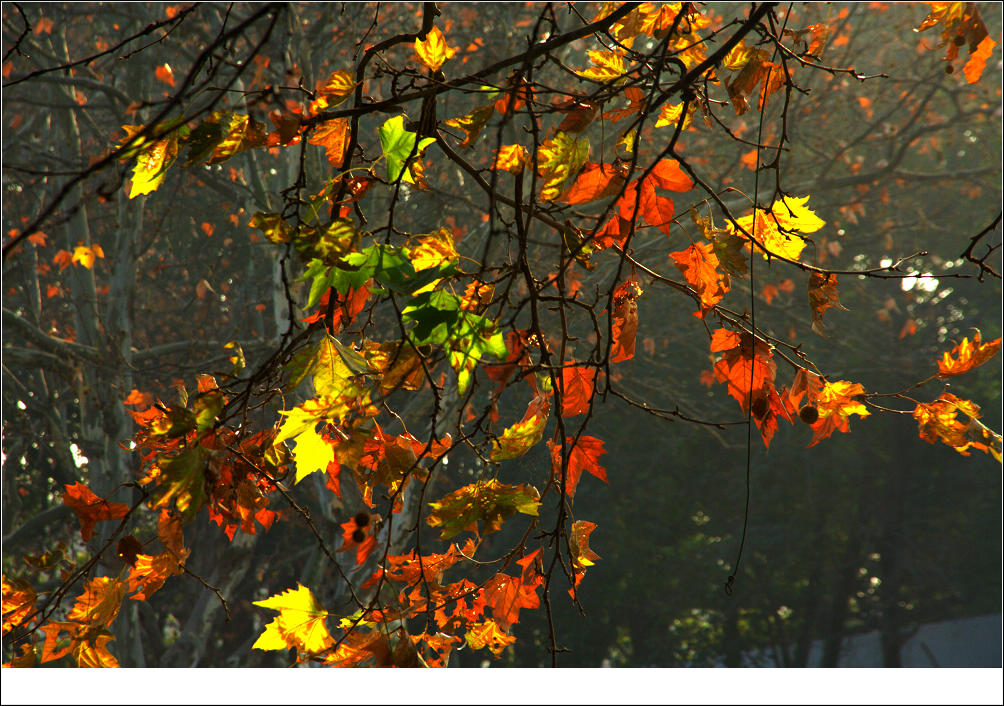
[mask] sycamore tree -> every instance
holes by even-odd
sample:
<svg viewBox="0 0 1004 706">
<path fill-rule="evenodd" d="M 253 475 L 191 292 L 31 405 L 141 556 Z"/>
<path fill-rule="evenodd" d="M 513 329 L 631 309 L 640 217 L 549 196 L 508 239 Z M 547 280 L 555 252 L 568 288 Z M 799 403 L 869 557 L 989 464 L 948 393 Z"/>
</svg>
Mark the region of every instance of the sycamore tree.
<svg viewBox="0 0 1004 706">
<path fill-rule="evenodd" d="M 739 460 L 789 427 L 804 428 L 815 451 L 883 416 L 911 432 L 915 444 L 943 444 L 976 463 L 1001 463 L 1001 435 L 981 419 L 980 404 L 947 385 L 993 358 L 1001 346 L 998 311 L 941 316 L 937 283 L 955 280 L 1000 295 L 1000 160 L 999 17 L 974 3 L 867 7 L 622 3 L 422 5 L 4 5 L 4 655 L 12 665 L 143 666 L 232 665 L 447 666 L 455 649 L 499 656 L 516 641 L 521 611 L 539 610 L 548 618 L 543 644 L 552 665 L 567 648 L 553 616 L 559 601 L 579 605 L 580 584 L 603 567 L 591 535 L 602 536 L 605 517 L 576 512 L 576 497 L 602 498 L 609 473 L 637 473 L 608 454 L 598 419 L 609 406 L 649 435 L 707 433 L 707 444 L 740 429 Z M 869 329 L 834 325 L 850 296 L 856 303 L 891 284 L 912 294 L 907 311 L 883 303 Z M 874 321 L 924 350 L 923 366 L 907 379 L 880 347 Z M 842 374 L 851 350 L 887 367 L 866 383 Z M 901 232 L 918 213 L 937 221 L 943 235 L 932 243 Z M 924 210 L 925 193 L 947 190 L 961 197 L 943 213 Z M 938 150 L 956 155 L 931 172 L 923 155 Z M 852 43 L 876 47 L 863 69 Z M 726 580 L 731 591 L 741 570 L 742 548 Z M 988 146 L 966 160 L 957 142 Z"/>
</svg>

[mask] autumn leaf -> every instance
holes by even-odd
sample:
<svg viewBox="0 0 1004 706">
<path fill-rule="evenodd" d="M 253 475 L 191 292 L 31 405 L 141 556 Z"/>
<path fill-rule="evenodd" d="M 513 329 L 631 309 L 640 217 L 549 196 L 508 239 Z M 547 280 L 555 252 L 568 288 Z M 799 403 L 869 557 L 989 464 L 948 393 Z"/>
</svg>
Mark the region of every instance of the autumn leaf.
<svg viewBox="0 0 1004 706">
<path fill-rule="evenodd" d="M 74 248 L 71 260 L 74 264 L 78 263 L 87 269 L 91 269 L 96 257 L 101 258 L 105 257 L 103 250 L 99 244 L 95 243 L 90 246 L 79 245 Z"/>
<path fill-rule="evenodd" d="M 441 527 L 440 539 L 447 540 L 464 530 L 487 534 L 499 530 L 506 519 L 517 513 L 537 516 L 540 503 L 538 491 L 531 485 L 508 485 L 493 479 L 465 486 L 430 504 L 432 511 L 425 520 L 431 527 Z M 478 523 L 484 523 L 480 530 Z"/>
<path fill-rule="evenodd" d="M 626 179 L 623 170 L 614 165 L 587 162 L 572 185 L 564 192 L 560 198 L 570 204 L 577 204 L 586 203 L 613 195 L 622 187 Z"/>
<path fill-rule="evenodd" d="M 127 590 L 125 581 L 110 577 L 96 577 L 86 583 L 84 593 L 79 596 L 67 616 L 67 620 L 88 627 L 108 627 L 115 619 L 119 611 Z"/>
<path fill-rule="evenodd" d="M 567 365 L 562 368 L 562 387 L 563 391 L 561 417 L 567 417 L 575 416 L 588 411 L 593 392 L 596 368 L 591 366 Z"/>
<path fill-rule="evenodd" d="M 421 63 L 432 71 L 437 71 L 450 59 L 455 55 L 460 47 L 450 47 L 447 43 L 444 36 L 438 27 L 433 26 L 424 39 L 416 39 L 414 45 L 416 55 Z"/>
<path fill-rule="evenodd" d="M 754 214 L 737 219 L 738 226 L 762 245 L 765 252 L 760 252 L 766 260 L 771 254 L 792 260 L 798 259 L 806 243 L 799 233 L 813 233 L 821 229 L 825 224 L 814 212 L 805 205 L 809 196 L 798 198 L 788 198 L 775 201 L 769 212 L 761 209 L 756 209 Z"/>
<path fill-rule="evenodd" d="M 588 157 L 590 146 L 587 138 L 576 138 L 566 132 L 557 132 L 538 147 L 537 164 L 538 173 L 543 181 L 540 194 L 541 200 L 548 201 L 556 199 L 562 192 L 565 183 L 580 170 Z"/>
<path fill-rule="evenodd" d="M 711 353 L 722 353 L 722 357 L 713 366 L 714 372 L 719 382 L 727 382 L 729 394 L 738 401 L 745 412 L 750 408 L 751 390 L 754 398 L 761 396 L 765 387 L 773 383 L 776 373 L 776 365 L 772 359 L 772 354 L 768 345 L 758 340 L 754 346 L 752 337 L 748 333 L 739 334 L 723 329 L 718 329 L 713 332 L 710 348 Z"/>
<path fill-rule="evenodd" d="M 821 336 L 825 336 L 825 327 L 822 320 L 823 315 L 828 308 L 832 307 L 840 309 L 846 309 L 839 303 L 837 287 L 837 277 L 833 274 L 823 274 L 815 271 L 810 273 L 808 284 L 808 295 L 812 316 L 812 330 Z"/>
<path fill-rule="evenodd" d="M 456 118 L 450 119 L 445 121 L 445 125 L 456 127 L 464 131 L 465 137 L 459 147 L 466 148 L 470 147 L 479 135 L 481 130 L 488 120 L 495 112 L 494 106 L 490 104 L 475 109 L 472 113 Z"/>
<path fill-rule="evenodd" d="M 320 88 L 319 93 L 327 98 L 328 107 L 335 107 L 345 100 L 349 95 L 353 93 L 356 87 L 356 83 L 353 76 L 349 71 L 341 69 L 332 73 Z"/>
<path fill-rule="evenodd" d="M 673 104 L 667 103 L 662 108 L 659 116 L 655 124 L 656 128 L 667 126 L 671 126 L 675 128 L 680 122 L 681 116 L 683 116 L 683 104 Z M 688 105 L 688 109 L 683 121 L 682 130 L 686 130 L 692 124 L 692 117 L 696 109 L 696 103 L 692 102 Z"/>
<path fill-rule="evenodd" d="M 963 455 L 968 456 L 970 447 L 992 455 L 999 463 L 1002 458 L 1002 442 L 1001 435 L 997 434 L 979 422 L 980 408 L 970 401 L 961 399 L 947 392 L 931 403 L 918 403 L 913 415 L 918 424 L 920 438 L 932 444 L 941 441 Z"/>
<path fill-rule="evenodd" d="M 173 87 L 175 83 L 174 75 L 170 65 L 165 63 L 156 67 L 155 72 L 155 78 L 159 81 Z"/>
<path fill-rule="evenodd" d="M 992 54 L 996 43 L 990 36 L 986 36 L 979 43 L 976 50 L 972 51 L 963 69 L 963 71 L 968 83 L 972 84 L 978 82 L 985 67 L 987 61 Z"/>
<path fill-rule="evenodd" d="M 491 619 L 487 619 L 469 626 L 466 635 L 467 644 L 473 649 L 481 649 L 487 647 L 494 655 L 499 656 L 504 648 L 515 642 L 515 636 L 510 636 L 501 631 L 497 623 Z"/>
<path fill-rule="evenodd" d="M 109 502 L 93 493 L 89 488 L 78 482 L 72 485 L 66 485 L 63 495 L 63 502 L 75 512 L 80 520 L 82 539 L 88 542 L 93 535 L 93 530 L 96 522 L 121 519 L 127 515 L 130 509 L 128 505 Z"/>
<path fill-rule="evenodd" d="M 499 572 L 485 584 L 481 595 L 492 612 L 493 619 L 502 630 L 507 630 L 514 624 L 518 622 L 519 613 L 522 608 L 533 609 L 540 607 L 540 600 L 536 590 L 543 580 L 540 576 L 534 576 L 528 583 L 524 583 L 522 577 L 515 577 Z"/>
<path fill-rule="evenodd" d="M 500 437 L 493 441 L 490 457 L 492 461 L 498 461 L 516 458 L 524 454 L 541 440 L 547 422 L 550 409 L 550 401 L 545 397 L 539 396 L 531 400 L 524 416 L 521 421 L 505 429 Z"/>
<path fill-rule="evenodd" d="M 321 607 L 309 589 L 298 583 L 296 589 L 290 589 L 264 600 L 254 602 L 254 605 L 278 611 L 279 615 L 268 626 L 251 647 L 262 650 L 284 650 L 294 646 L 299 652 L 318 653 L 331 646 L 334 642 L 325 625 L 328 612 Z"/>
<path fill-rule="evenodd" d="M 866 393 L 861 384 L 844 381 L 835 382 L 825 382 L 821 391 L 809 396 L 809 400 L 815 407 L 818 413 L 818 420 L 812 426 L 814 435 L 809 447 L 814 446 L 822 440 L 831 436 L 834 431 L 849 432 L 849 420 L 851 413 L 864 417 L 870 414 L 864 404 L 853 398 Z"/>
<path fill-rule="evenodd" d="M 28 581 L 13 577 L 9 578 L 5 573 L 2 578 L 2 602 L 3 608 L 2 631 L 4 635 L 14 628 L 22 624 L 31 613 L 34 607 L 37 597 L 36 591 Z"/>
<path fill-rule="evenodd" d="M 610 362 L 620 362 L 634 357 L 635 340 L 638 324 L 638 308 L 636 300 L 643 292 L 637 281 L 630 279 L 618 285 L 614 292 L 611 329 L 612 341 Z"/>
<path fill-rule="evenodd" d="M 669 254 L 687 281 L 694 289 L 699 296 L 700 310 L 693 315 L 702 318 L 718 304 L 730 288 L 725 275 L 718 270 L 719 262 L 711 243 L 695 243 L 685 250 Z"/>
<path fill-rule="evenodd" d="M 444 227 L 433 233 L 420 238 L 417 246 L 408 250 L 409 257 L 416 272 L 439 267 L 444 264 L 454 262 L 460 257 L 456 248 L 452 232 Z"/>
<path fill-rule="evenodd" d="M 159 459 L 145 482 L 156 481 L 157 487 L 150 494 L 149 503 L 152 508 L 170 507 L 172 501 L 179 512 L 190 517 L 199 511 L 206 502 L 205 487 L 205 471 L 206 465 L 205 452 L 199 447 L 192 447 L 177 455 Z"/>
<path fill-rule="evenodd" d="M 586 51 L 593 65 L 587 69 L 575 71 L 580 76 L 602 82 L 610 82 L 622 76 L 626 71 L 626 63 L 623 53 L 601 50 Z"/>
<path fill-rule="evenodd" d="M 596 524 L 588 521 L 575 521 L 572 526 L 569 541 L 570 549 L 572 556 L 572 561 L 579 567 L 586 567 L 594 565 L 596 561 L 601 558 L 589 548 L 589 538 L 591 534 L 596 528 Z"/>
<path fill-rule="evenodd" d="M 580 436 L 577 441 L 571 437 L 566 437 L 566 448 L 568 448 L 568 458 L 567 473 L 565 479 L 565 492 L 567 496 L 574 497 L 582 472 L 585 471 L 607 483 L 607 478 L 605 468 L 599 464 L 599 458 L 606 453 L 601 440 L 590 436 Z M 561 475 L 561 444 L 549 440 L 548 445 L 552 458 L 552 469 L 554 478 L 559 482 Z"/>
<path fill-rule="evenodd" d="M 501 146 L 494 160 L 492 168 L 498 170 L 504 170 L 514 174 L 521 174 L 528 159 L 528 153 L 525 147 L 517 144 Z"/>
<path fill-rule="evenodd" d="M 348 118 L 337 118 L 328 120 L 320 124 L 308 137 L 308 143 L 324 147 L 326 156 L 330 164 L 336 168 L 341 167 L 345 156 L 345 151 L 349 141 L 349 128 L 350 124 Z"/>
<path fill-rule="evenodd" d="M 967 337 L 950 352 L 945 352 L 938 364 L 939 369 L 938 378 L 946 378 L 962 374 L 981 365 L 994 356 L 1000 350 L 1002 343 L 1001 338 L 986 343 L 982 343 L 981 334 L 977 329 L 971 343 Z"/>
<path fill-rule="evenodd" d="M 128 154 L 135 154 L 136 161 L 133 171 L 130 190 L 128 195 L 130 199 L 155 191 L 164 180 L 167 169 L 176 158 L 178 151 L 178 135 L 174 132 L 162 138 L 151 141 L 150 138 L 144 138 L 132 146 Z M 122 142 L 129 143 L 135 135 L 142 131 L 143 126 L 122 125 L 128 136 Z"/>
</svg>

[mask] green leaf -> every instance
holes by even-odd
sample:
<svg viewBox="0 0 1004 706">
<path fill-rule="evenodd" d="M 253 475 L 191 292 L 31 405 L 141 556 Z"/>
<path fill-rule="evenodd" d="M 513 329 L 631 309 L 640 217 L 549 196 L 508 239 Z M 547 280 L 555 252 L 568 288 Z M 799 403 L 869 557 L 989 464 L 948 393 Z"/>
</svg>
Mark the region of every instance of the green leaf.
<svg viewBox="0 0 1004 706">
<path fill-rule="evenodd" d="M 224 405 L 223 395 L 217 390 L 212 390 L 201 395 L 197 398 L 193 406 L 195 415 L 196 429 L 200 432 L 204 431 L 213 425 Z"/>
<path fill-rule="evenodd" d="M 389 181 L 395 182 L 400 178 L 408 160 L 418 158 L 428 145 L 435 142 L 434 138 L 426 137 L 419 140 L 417 134 L 404 129 L 404 115 L 398 115 L 386 121 L 379 129 L 379 134 L 383 152 L 387 165 L 387 177 Z M 415 183 L 410 173 L 405 173 L 404 180 L 410 183 Z"/>
</svg>

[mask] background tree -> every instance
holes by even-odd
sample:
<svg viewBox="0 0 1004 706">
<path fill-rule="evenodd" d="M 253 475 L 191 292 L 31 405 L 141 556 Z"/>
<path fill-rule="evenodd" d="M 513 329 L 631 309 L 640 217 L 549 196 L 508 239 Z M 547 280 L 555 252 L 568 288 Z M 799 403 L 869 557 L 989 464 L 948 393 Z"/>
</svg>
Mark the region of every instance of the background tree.
<svg viewBox="0 0 1004 706">
<path fill-rule="evenodd" d="M 328 5 L 5 5 L 4 486 L 5 647 L 11 660 L 135 666 L 268 665 L 296 661 L 330 664 L 480 664 L 486 649 L 510 664 L 738 664 L 741 652 L 769 647 L 787 664 L 806 665 L 812 639 L 825 639 L 824 660 L 835 663 L 843 633 L 878 626 L 890 667 L 912 623 L 991 611 L 997 606 L 999 485 L 971 451 L 1000 456 L 999 367 L 981 366 L 999 347 L 1000 64 L 994 51 L 1000 8 L 963 4 L 912 6 L 477 5 L 424 3 L 350 8 Z M 748 529 L 744 524 L 747 472 L 752 492 Z"/>
</svg>

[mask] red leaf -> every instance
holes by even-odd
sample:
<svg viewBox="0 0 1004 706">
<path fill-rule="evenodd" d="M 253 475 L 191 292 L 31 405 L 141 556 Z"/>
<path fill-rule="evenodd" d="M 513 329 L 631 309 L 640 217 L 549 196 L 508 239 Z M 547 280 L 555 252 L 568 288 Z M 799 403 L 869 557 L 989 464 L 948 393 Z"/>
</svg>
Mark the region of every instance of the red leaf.
<svg viewBox="0 0 1004 706">
<path fill-rule="evenodd" d="M 619 362 L 634 357 L 635 340 L 638 324 L 638 309 L 636 301 L 643 291 L 637 281 L 630 279 L 618 286 L 614 293 L 612 321 L 612 346 L 610 362 Z"/>
<path fill-rule="evenodd" d="M 566 418 L 587 412 L 593 392 L 596 369 L 588 366 L 567 366 L 562 369 L 562 380 L 563 392 L 561 416 Z"/>
<path fill-rule="evenodd" d="M 81 523 L 82 540 L 87 541 L 93 536 L 94 525 L 99 521 L 122 519 L 130 510 L 128 505 L 117 503 L 111 503 L 95 494 L 86 486 L 79 482 L 72 485 L 66 485 L 63 495 L 63 502 L 76 513 Z"/>
<path fill-rule="evenodd" d="M 664 159 L 658 162 L 648 178 L 655 180 L 656 185 L 663 189 L 679 192 L 685 192 L 693 189 L 693 183 L 690 178 L 681 168 L 679 164 L 676 160 L 668 159 Z"/>
<path fill-rule="evenodd" d="M 573 498 L 583 471 L 587 471 L 604 482 L 608 483 L 605 468 L 599 464 L 599 457 L 606 453 L 604 449 L 602 440 L 589 436 L 580 436 L 577 442 L 571 437 L 566 438 L 566 444 L 570 449 L 568 455 L 568 463 L 565 487 L 565 494 Z M 561 462 L 561 445 L 549 440 L 548 444 L 552 455 L 552 467 L 555 479 L 560 480 Z"/>
<path fill-rule="evenodd" d="M 330 119 L 318 126 L 308 138 L 308 143 L 323 146 L 326 152 L 326 156 L 330 164 L 335 167 L 341 167 L 344 158 L 344 154 L 349 138 L 349 120 L 346 118 Z"/>
<path fill-rule="evenodd" d="M 175 80 L 170 65 L 165 63 L 156 67 L 155 72 L 155 76 L 157 80 L 172 87 L 175 85 Z"/>
<path fill-rule="evenodd" d="M 625 179 L 621 171 L 612 165 L 587 162 L 577 178 L 561 198 L 571 204 L 580 204 L 604 198 L 617 192 L 623 184 Z"/>
<path fill-rule="evenodd" d="M 700 297 L 700 311 L 693 314 L 702 318 L 719 303 L 729 288 L 725 276 L 718 270 L 719 261 L 714 252 L 714 246 L 710 243 L 696 243 L 683 251 L 670 253 L 669 257 L 674 259 L 678 268 Z"/>
</svg>

